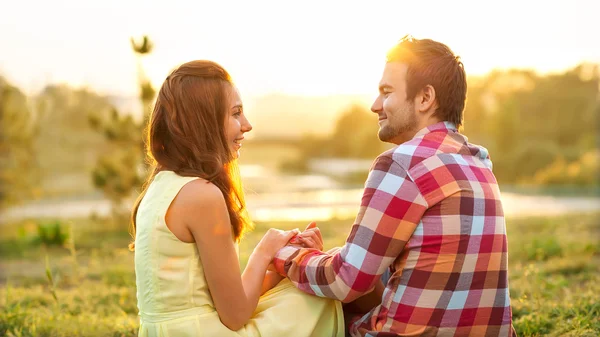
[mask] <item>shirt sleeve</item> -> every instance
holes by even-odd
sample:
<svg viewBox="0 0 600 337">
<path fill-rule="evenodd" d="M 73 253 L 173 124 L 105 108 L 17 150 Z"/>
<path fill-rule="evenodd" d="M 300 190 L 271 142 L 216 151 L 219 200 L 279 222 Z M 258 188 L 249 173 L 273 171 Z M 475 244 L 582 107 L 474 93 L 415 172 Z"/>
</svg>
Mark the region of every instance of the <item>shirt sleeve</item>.
<svg viewBox="0 0 600 337">
<path fill-rule="evenodd" d="M 274 259 L 274 266 L 278 273 L 289 278 L 299 289 L 310 294 L 336 299 L 345 302 L 350 302 L 371 290 L 379 278 L 400 254 L 421 220 L 427 205 L 417 186 L 410 178 L 406 171 L 390 157 L 382 155 L 376 159 L 369 173 L 365 186 L 359 211 L 350 233 L 343 247 L 326 252 L 287 246 L 278 251 Z"/>
</svg>

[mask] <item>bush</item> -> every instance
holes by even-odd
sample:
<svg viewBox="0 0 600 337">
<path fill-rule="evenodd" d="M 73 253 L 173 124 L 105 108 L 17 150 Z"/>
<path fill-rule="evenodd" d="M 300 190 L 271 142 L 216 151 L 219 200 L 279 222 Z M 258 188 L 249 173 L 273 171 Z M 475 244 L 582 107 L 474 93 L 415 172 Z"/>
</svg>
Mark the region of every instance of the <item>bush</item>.
<svg viewBox="0 0 600 337">
<path fill-rule="evenodd" d="M 60 221 L 55 221 L 50 223 L 44 224 L 38 224 L 37 231 L 38 236 L 34 240 L 35 244 L 36 243 L 44 244 L 50 246 L 64 246 L 67 241 L 69 237 L 68 233 L 65 227 Z"/>
<path fill-rule="evenodd" d="M 600 151 L 590 151 L 584 154 L 576 161 L 569 163 L 561 157 L 557 158 L 551 165 L 537 172 L 534 177 L 534 183 L 542 185 L 566 185 L 589 186 L 599 186 L 599 180 L 598 172 L 600 172 Z"/>
</svg>

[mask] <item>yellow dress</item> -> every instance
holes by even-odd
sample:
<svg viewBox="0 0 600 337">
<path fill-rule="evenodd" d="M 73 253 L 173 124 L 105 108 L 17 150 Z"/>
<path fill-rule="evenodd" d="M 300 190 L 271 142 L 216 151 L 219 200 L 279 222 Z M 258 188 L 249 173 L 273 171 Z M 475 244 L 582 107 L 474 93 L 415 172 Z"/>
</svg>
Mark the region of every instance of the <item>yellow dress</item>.
<svg viewBox="0 0 600 337">
<path fill-rule="evenodd" d="M 140 320 L 139 337 L 198 337 L 203 336 L 234 337 L 275 336 L 296 337 L 313 336 L 317 337 L 344 336 L 343 314 L 340 302 L 306 294 L 298 290 L 286 279 L 261 297 L 254 315 L 243 328 L 237 331 L 230 330 L 221 323 L 211 298 L 196 244 L 182 242 L 166 227 L 165 214 L 170 204 L 185 184 L 197 178 L 180 176 L 171 171 L 162 171 L 156 175 L 140 205 L 136 219 L 137 226 L 135 244 L 135 267 L 138 305 Z"/>
</svg>

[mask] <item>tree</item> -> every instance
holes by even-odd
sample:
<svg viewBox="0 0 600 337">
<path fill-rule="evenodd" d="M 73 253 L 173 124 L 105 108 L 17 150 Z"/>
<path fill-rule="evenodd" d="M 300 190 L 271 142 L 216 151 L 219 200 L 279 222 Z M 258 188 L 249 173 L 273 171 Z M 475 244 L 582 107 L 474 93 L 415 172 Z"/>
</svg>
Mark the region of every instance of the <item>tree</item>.
<svg viewBox="0 0 600 337">
<path fill-rule="evenodd" d="M 378 139 L 377 133 L 379 129 L 376 116 L 361 105 L 353 104 L 346 109 L 337 120 L 333 134 L 329 141 L 331 149 L 331 155 L 335 157 L 352 158 L 374 158 L 386 149 L 386 145 Z"/>
<path fill-rule="evenodd" d="M 92 173 L 92 178 L 95 186 L 101 189 L 108 198 L 112 201 L 113 217 L 117 225 L 127 223 L 129 208 L 124 206 L 124 200 L 129 197 L 139 188 L 147 173 L 147 166 L 144 162 L 143 130 L 148 120 L 155 91 L 142 66 L 143 57 L 149 55 L 153 49 L 153 44 L 147 36 L 143 36 L 141 41 L 137 42 L 131 37 L 132 49 L 136 56 L 139 88 L 139 98 L 143 107 L 141 123 L 136 121 L 129 115 L 122 115 L 116 109 L 112 109 L 108 116 L 91 115 L 90 122 L 97 130 L 101 132 L 110 143 L 111 151 L 100 157 L 95 168 Z"/>
<path fill-rule="evenodd" d="M 139 97 L 143 107 L 143 119 L 142 126 L 145 126 L 151 111 L 151 104 L 154 99 L 156 93 L 143 67 L 143 57 L 148 55 L 153 51 L 154 45 L 147 36 L 143 36 L 140 42 L 136 42 L 133 37 L 130 40 L 132 48 L 136 56 L 136 60 L 138 79 L 138 84 L 140 88 Z"/>
<path fill-rule="evenodd" d="M 0 208 L 28 199 L 35 196 L 38 180 L 36 160 L 33 149 L 35 135 L 39 129 L 39 125 L 29 106 L 26 96 L 18 89 L 12 86 L 0 77 Z"/>
<path fill-rule="evenodd" d="M 94 188 L 89 179 L 90 173 L 95 166 L 97 159 L 103 152 L 108 150 L 107 142 L 104 136 L 95 131 L 89 124 L 89 115 L 106 115 L 111 111 L 112 105 L 109 99 L 85 88 L 75 89 L 66 85 L 49 85 L 36 95 L 31 98 L 33 102 L 32 107 L 35 111 L 40 128 L 35 137 L 35 153 L 39 163 L 45 196 L 71 196 L 92 193 Z"/>
<path fill-rule="evenodd" d="M 516 70 L 493 72 L 485 77 L 469 83 L 468 99 L 465 114 L 465 133 L 472 142 L 485 146 L 490 150 L 496 176 L 501 183 L 527 184 L 558 183 L 558 179 L 543 178 L 560 171 L 558 168 L 590 162 L 590 151 L 594 151 L 598 146 L 600 99 L 600 76 L 597 65 L 583 64 L 563 73 L 541 76 L 530 71 Z M 560 180 L 561 184 L 577 184 L 578 179 L 566 177 Z M 589 180 L 597 184 L 598 180 Z"/>
</svg>

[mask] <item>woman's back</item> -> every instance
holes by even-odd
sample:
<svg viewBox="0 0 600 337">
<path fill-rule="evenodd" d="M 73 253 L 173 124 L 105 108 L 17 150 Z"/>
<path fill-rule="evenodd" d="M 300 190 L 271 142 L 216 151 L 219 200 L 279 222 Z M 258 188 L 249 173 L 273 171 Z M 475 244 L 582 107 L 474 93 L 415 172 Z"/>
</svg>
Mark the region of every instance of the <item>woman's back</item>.
<svg viewBox="0 0 600 337">
<path fill-rule="evenodd" d="M 161 171 L 154 178 L 140 204 L 137 216 L 137 223 L 135 245 L 135 263 L 138 305 L 141 317 L 145 314 L 153 315 L 161 313 L 201 308 L 208 310 L 214 310 L 214 306 L 210 295 L 196 244 L 183 242 L 176 237 L 169 229 L 166 224 L 165 218 L 168 208 L 183 186 L 189 182 L 198 178 L 180 176 L 171 171 Z"/>
</svg>

